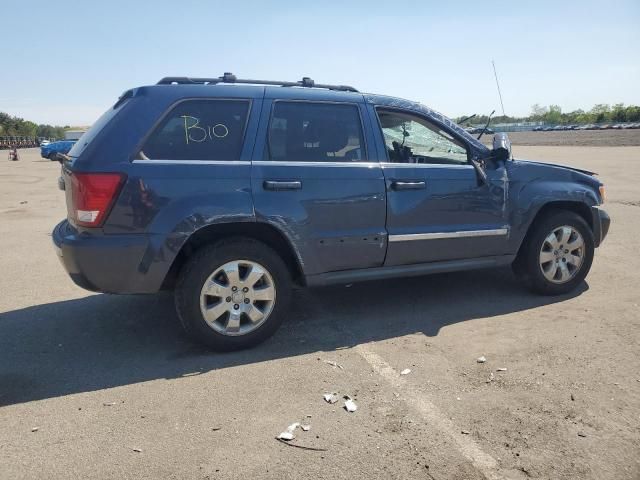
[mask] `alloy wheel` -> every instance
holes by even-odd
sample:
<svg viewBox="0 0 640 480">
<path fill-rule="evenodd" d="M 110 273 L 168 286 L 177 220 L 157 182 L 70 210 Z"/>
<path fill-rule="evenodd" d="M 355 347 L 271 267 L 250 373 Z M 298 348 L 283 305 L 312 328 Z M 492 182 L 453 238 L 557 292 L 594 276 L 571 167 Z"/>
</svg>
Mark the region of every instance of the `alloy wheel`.
<svg viewBox="0 0 640 480">
<path fill-rule="evenodd" d="M 203 317 L 209 326 L 217 332 L 224 335 L 234 336 L 245 335 L 255 330 L 265 322 L 274 308 L 276 297 L 276 290 L 273 278 L 266 268 L 255 262 L 247 260 L 237 260 L 226 263 L 214 271 L 207 279 L 202 288 L 200 296 L 200 306 Z"/>
<path fill-rule="evenodd" d="M 579 231 L 571 226 L 564 225 L 553 229 L 543 241 L 539 256 L 539 264 L 542 272 L 545 278 L 552 283 L 561 284 L 570 281 L 579 271 L 583 263 L 585 254 L 585 243 L 583 238 Z"/>
</svg>

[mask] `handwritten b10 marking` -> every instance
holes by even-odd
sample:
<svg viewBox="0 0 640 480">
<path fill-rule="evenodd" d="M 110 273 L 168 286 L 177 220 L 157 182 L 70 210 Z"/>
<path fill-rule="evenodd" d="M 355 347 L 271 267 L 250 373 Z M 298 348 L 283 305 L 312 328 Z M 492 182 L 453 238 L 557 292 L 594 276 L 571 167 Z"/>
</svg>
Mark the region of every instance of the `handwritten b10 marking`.
<svg viewBox="0 0 640 480">
<path fill-rule="evenodd" d="M 211 140 L 224 138 L 229 135 L 229 130 L 227 126 L 220 123 L 210 126 L 203 127 L 199 125 L 200 120 L 196 117 L 187 115 L 183 115 L 184 124 L 185 141 L 187 145 L 191 142 L 201 143 L 209 139 Z"/>
</svg>

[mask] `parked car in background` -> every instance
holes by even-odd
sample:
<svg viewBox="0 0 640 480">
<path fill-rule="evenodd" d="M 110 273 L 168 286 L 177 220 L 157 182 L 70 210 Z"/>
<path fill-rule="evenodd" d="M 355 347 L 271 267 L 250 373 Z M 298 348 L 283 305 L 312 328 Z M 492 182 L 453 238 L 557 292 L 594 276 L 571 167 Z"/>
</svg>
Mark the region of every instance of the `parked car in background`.
<svg viewBox="0 0 640 480">
<path fill-rule="evenodd" d="M 76 140 L 62 140 L 60 141 L 51 142 L 45 145 L 41 145 L 41 157 L 46 158 L 51 160 L 55 160 L 57 153 L 67 154 L 71 149 L 76 142 Z"/>
<path fill-rule="evenodd" d="M 240 80 L 227 73 L 219 78 L 168 77 L 153 85 L 128 90 L 93 126 L 64 158 L 59 184 L 66 196 L 68 217 L 54 228 L 52 238 L 58 256 L 74 283 L 89 290 L 116 293 L 153 293 L 163 289 L 174 290 L 177 314 L 187 334 L 216 350 L 232 350 L 252 346 L 271 336 L 288 315 L 292 289 L 378 279 L 393 282 L 393 278 L 510 265 L 526 285 L 542 295 L 565 294 L 581 284 L 589 271 L 595 251 L 607 234 L 610 221 L 603 209 L 604 187 L 591 171 L 512 158 L 508 136 L 496 133 L 490 149 L 443 115 L 417 103 L 383 95 L 365 94 L 345 85 L 316 85 L 308 77 L 299 82 Z M 420 284 L 415 285 L 415 295 L 423 295 Z"/>
<path fill-rule="evenodd" d="M 473 134 L 480 134 L 484 129 L 484 134 L 488 135 L 492 135 L 496 132 L 492 129 L 488 127 L 485 130 L 483 126 L 479 127 L 469 127 L 465 129 L 468 133 Z"/>
</svg>

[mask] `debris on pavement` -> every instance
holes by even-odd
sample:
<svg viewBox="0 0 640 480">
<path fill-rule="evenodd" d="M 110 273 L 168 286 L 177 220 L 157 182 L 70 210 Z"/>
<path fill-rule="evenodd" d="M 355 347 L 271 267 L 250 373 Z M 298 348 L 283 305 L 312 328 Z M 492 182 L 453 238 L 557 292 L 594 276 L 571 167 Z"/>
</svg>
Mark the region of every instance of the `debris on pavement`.
<svg viewBox="0 0 640 480">
<path fill-rule="evenodd" d="M 570 395 L 571 401 L 575 401 L 575 397 L 573 393 Z"/>
<path fill-rule="evenodd" d="M 139 448 L 133 448 L 133 451 L 139 453 L 140 453 L 143 451 Z"/>
<path fill-rule="evenodd" d="M 578 432 L 577 435 L 580 437 L 584 437 L 588 436 L 586 434 L 582 432 Z"/>
<path fill-rule="evenodd" d="M 112 406 L 116 405 L 116 402 L 105 402 L 104 401 L 103 406 Z"/>
<path fill-rule="evenodd" d="M 337 393 L 327 393 L 323 395 L 324 399 L 327 403 L 333 404 L 337 403 L 338 399 L 339 399 Z"/>
<path fill-rule="evenodd" d="M 287 427 L 285 431 L 279 434 L 276 438 L 279 442 L 290 446 L 306 450 L 315 451 L 328 451 L 324 448 L 309 447 L 293 443 L 289 443 L 295 439 L 294 431 L 299 427 L 305 432 L 310 430 L 311 426 L 307 424 L 303 425 L 299 422 L 295 422 Z M 317 435 L 316 438 L 320 438 Z"/>
<path fill-rule="evenodd" d="M 287 429 L 278 435 L 277 438 L 278 439 L 289 441 L 294 439 L 295 437 L 294 432 L 297 427 L 300 426 L 300 422 L 295 422 L 287 427 Z"/>
<path fill-rule="evenodd" d="M 348 395 L 344 395 L 345 401 L 344 408 L 349 412 L 355 412 L 358 408 L 355 402 Z"/>
<path fill-rule="evenodd" d="M 507 368 L 505 367 L 500 367 L 502 368 L 497 368 L 497 370 L 495 371 L 500 372 L 506 372 L 507 370 Z"/>
<path fill-rule="evenodd" d="M 477 358 L 477 363 L 485 363 L 487 361 L 485 356 L 481 356 Z"/>
<path fill-rule="evenodd" d="M 411 369 L 407 369 L 409 368 L 402 370 L 400 373 L 400 375 L 407 375 L 411 373 Z"/>
<path fill-rule="evenodd" d="M 31 430 L 31 432 L 37 432 L 39 429 L 39 427 L 33 427 Z"/>
<path fill-rule="evenodd" d="M 343 369 L 343 366 L 334 361 L 328 360 L 324 360 L 324 362 L 330 365 L 335 368 Z"/>
<path fill-rule="evenodd" d="M 465 435 L 469 435 L 470 433 L 470 431 L 466 430 L 462 430 L 461 433 Z"/>
<path fill-rule="evenodd" d="M 288 446 L 311 451 L 317 451 L 324 452 L 329 451 L 325 448 L 309 447 L 303 445 L 299 445 L 294 443 L 291 443 L 280 438 L 277 438 L 278 441 L 283 444 Z"/>
<path fill-rule="evenodd" d="M 294 439 L 295 437 L 292 432 L 284 431 L 286 432 L 282 432 L 276 437 L 278 438 L 276 439 L 289 441 Z"/>
<path fill-rule="evenodd" d="M 489 377 L 486 381 L 486 383 L 491 383 L 494 379 L 495 378 L 493 372 L 491 372 Z"/>
<path fill-rule="evenodd" d="M 222 427 L 220 426 L 216 426 L 218 427 L 212 427 L 212 431 L 218 431 L 222 429 Z"/>
</svg>

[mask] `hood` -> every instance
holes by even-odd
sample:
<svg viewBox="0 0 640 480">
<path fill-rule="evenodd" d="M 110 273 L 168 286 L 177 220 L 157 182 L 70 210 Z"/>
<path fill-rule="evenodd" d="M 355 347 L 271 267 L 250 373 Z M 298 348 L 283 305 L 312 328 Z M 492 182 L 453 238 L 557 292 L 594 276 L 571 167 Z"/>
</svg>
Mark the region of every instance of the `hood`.
<svg viewBox="0 0 640 480">
<path fill-rule="evenodd" d="M 524 160 L 514 160 L 506 163 L 509 171 L 509 176 L 512 181 L 527 183 L 533 181 L 570 182 L 577 182 L 588 186 L 596 192 L 601 184 L 595 173 L 590 171 L 571 167 L 548 163 Z"/>
<path fill-rule="evenodd" d="M 509 191 L 517 197 L 524 196 L 531 199 L 535 198 L 542 202 L 563 200 L 578 201 L 592 205 L 597 205 L 601 203 L 599 188 L 603 185 L 593 172 L 572 167 L 533 161 L 519 160 L 505 161 L 510 186 Z"/>
<path fill-rule="evenodd" d="M 552 167 L 567 170 L 578 172 L 587 175 L 592 176 L 596 176 L 597 174 L 596 172 L 563 165 L 529 160 L 514 160 L 514 162 L 524 164 L 528 164 L 546 167 Z"/>
</svg>

